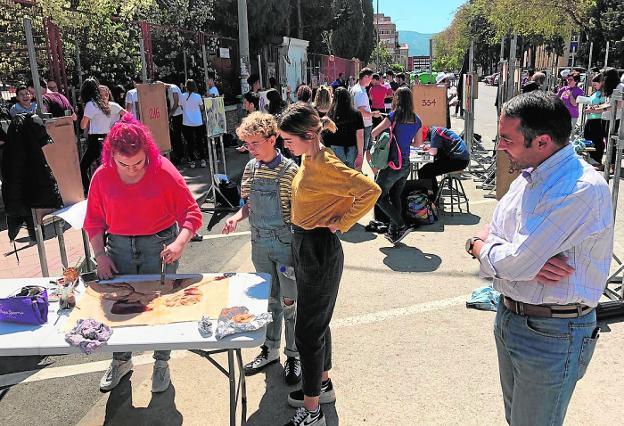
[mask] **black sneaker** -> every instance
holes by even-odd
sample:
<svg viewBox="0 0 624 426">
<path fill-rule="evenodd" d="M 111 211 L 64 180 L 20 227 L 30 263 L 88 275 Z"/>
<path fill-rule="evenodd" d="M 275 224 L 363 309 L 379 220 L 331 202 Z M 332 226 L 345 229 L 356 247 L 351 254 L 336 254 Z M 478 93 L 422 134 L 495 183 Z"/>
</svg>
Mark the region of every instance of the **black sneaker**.
<svg viewBox="0 0 624 426">
<path fill-rule="evenodd" d="M 326 424 L 325 417 L 319 405 L 316 412 L 309 412 L 306 408 L 302 407 L 299 408 L 290 422 L 287 423 L 283 426 L 325 426 Z"/>
<path fill-rule="evenodd" d="M 279 361 L 279 354 L 278 350 L 269 350 L 269 348 L 264 345 L 261 348 L 261 353 L 252 361 L 244 366 L 244 375 L 249 376 L 254 375 L 258 373 L 267 366 Z"/>
<path fill-rule="evenodd" d="M 285 382 L 289 385 L 294 385 L 298 384 L 301 380 L 301 363 L 299 359 L 294 357 L 288 357 L 284 366 L 284 374 Z"/>
<path fill-rule="evenodd" d="M 320 396 L 320 404 L 326 404 L 335 402 L 336 398 L 331 379 L 326 380 L 328 381 L 322 382 Z M 304 397 L 303 390 L 299 388 L 299 390 L 291 392 L 288 397 L 288 402 L 290 406 L 296 408 L 303 407 Z"/>
</svg>

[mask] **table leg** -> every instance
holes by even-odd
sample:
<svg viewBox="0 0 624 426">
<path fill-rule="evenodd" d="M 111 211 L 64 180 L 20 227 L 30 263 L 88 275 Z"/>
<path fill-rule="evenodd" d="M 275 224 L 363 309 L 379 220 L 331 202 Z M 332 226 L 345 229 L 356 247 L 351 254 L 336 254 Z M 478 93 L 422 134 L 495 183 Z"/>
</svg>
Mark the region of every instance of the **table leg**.
<svg viewBox="0 0 624 426">
<path fill-rule="evenodd" d="M 247 400 L 246 391 L 246 381 L 243 366 L 242 356 L 241 349 L 236 349 L 236 354 L 238 363 L 240 388 L 241 394 L 241 411 L 242 409 L 241 418 L 241 425 L 246 425 Z"/>
<path fill-rule="evenodd" d="M 82 235 L 83 245 L 87 270 L 86 272 L 91 272 L 92 268 L 91 254 L 90 250 L 88 237 L 84 229 L 82 229 Z"/>
<path fill-rule="evenodd" d="M 228 372 L 230 388 L 230 426 L 236 426 L 236 409 L 237 405 L 236 392 L 236 380 L 235 375 L 234 352 L 233 348 L 227 351 L 228 359 Z"/>
<path fill-rule="evenodd" d="M 45 249 L 44 237 L 43 235 L 42 226 L 38 219 L 37 214 L 35 209 L 31 209 L 31 213 L 33 218 L 34 225 L 37 242 L 37 245 L 42 276 L 46 277 L 49 276 L 47 260 Z"/>
<path fill-rule="evenodd" d="M 62 264 L 64 268 L 68 268 L 68 262 L 65 244 L 63 232 L 62 220 L 55 218 L 53 220 L 54 227 L 58 242 L 61 259 Z"/>
</svg>

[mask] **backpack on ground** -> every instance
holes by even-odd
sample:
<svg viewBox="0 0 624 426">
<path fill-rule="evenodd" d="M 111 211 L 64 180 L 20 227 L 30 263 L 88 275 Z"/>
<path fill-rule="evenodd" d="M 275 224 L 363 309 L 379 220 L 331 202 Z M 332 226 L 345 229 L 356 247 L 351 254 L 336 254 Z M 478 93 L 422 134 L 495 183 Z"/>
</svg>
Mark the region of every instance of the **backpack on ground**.
<svg viewBox="0 0 624 426">
<path fill-rule="evenodd" d="M 430 224 L 436 222 L 438 219 L 438 210 L 436 205 L 431 201 L 426 192 L 417 190 L 409 193 L 406 199 L 405 205 L 406 211 L 406 216 L 415 224 Z"/>
</svg>

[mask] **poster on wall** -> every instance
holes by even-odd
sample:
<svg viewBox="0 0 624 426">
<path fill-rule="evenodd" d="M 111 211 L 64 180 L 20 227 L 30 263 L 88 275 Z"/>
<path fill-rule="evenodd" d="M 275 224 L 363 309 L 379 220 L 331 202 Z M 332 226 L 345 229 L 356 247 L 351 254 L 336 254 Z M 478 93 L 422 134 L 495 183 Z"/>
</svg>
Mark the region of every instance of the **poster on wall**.
<svg viewBox="0 0 624 426">
<path fill-rule="evenodd" d="M 213 98 L 205 98 L 204 103 L 206 119 L 207 137 L 217 137 L 227 132 L 227 126 L 224 102 L 224 97 L 215 97 Z"/>
<path fill-rule="evenodd" d="M 150 130 L 161 153 L 165 153 L 171 151 L 171 146 L 169 128 L 168 112 L 166 98 L 166 91 L 165 84 L 159 82 L 150 84 L 140 84 L 136 85 L 139 100 L 140 114 L 141 120 Z"/>
</svg>

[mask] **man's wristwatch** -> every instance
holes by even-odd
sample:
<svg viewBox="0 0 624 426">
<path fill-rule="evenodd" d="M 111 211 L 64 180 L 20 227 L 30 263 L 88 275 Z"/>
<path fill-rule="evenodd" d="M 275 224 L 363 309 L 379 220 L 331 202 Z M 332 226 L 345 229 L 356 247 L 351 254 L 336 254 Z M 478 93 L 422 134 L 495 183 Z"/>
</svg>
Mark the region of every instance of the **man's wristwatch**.
<svg viewBox="0 0 624 426">
<path fill-rule="evenodd" d="M 470 254 L 474 260 L 476 257 L 473 253 L 474 243 L 477 241 L 482 241 L 484 240 L 479 237 L 470 237 L 466 242 L 465 248 L 468 254 Z"/>
</svg>

